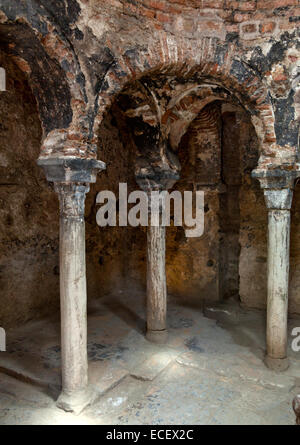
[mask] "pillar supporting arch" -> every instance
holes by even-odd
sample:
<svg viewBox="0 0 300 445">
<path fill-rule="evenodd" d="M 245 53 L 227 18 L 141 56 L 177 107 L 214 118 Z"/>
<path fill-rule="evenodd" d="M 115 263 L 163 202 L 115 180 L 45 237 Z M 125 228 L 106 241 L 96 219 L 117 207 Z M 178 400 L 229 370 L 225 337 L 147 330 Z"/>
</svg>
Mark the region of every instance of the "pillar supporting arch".
<svg viewBox="0 0 300 445">
<path fill-rule="evenodd" d="M 93 401 L 95 395 L 93 390 L 89 388 L 88 375 L 87 336 L 87 299 L 85 245 L 85 222 L 84 218 L 85 202 L 85 197 L 89 190 L 89 184 L 96 182 L 96 177 L 98 172 L 105 169 L 105 163 L 91 159 L 78 159 L 70 158 L 40 158 L 38 164 L 44 169 L 47 180 L 53 183 L 59 198 L 60 206 L 60 292 L 61 326 L 62 376 L 62 392 L 57 402 L 57 406 L 68 412 L 80 413 L 83 409 Z"/>
<path fill-rule="evenodd" d="M 295 180 L 300 176 L 300 171 L 296 170 L 282 170 L 284 169 L 262 170 L 257 169 L 252 172 L 252 176 L 258 179 L 264 192 L 265 201 L 268 212 L 268 251 L 267 302 L 266 351 L 265 362 L 268 367 L 277 371 L 285 371 L 289 366 L 289 361 L 287 355 L 287 347 L 288 333 L 287 329 L 288 313 L 289 268 L 290 252 L 290 240 L 291 210 Z"/>
</svg>

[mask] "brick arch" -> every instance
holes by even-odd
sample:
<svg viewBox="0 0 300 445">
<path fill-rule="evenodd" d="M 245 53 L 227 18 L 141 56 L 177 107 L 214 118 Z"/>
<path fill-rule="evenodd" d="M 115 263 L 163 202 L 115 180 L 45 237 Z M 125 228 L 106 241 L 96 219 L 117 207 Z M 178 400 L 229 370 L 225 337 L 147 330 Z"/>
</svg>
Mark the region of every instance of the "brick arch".
<svg viewBox="0 0 300 445">
<path fill-rule="evenodd" d="M 169 140 L 173 150 L 177 150 L 181 140 L 191 124 L 197 117 L 202 110 L 209 104 L 216 101 L 231 102 L 232 98 L 230 92 L 211 85 L 206 85 L 204 84 L 196 87 L 187 89 L 183 91 L 171 100 L 167 109 L 162 117 L 162 122 L 165 135 Z"/>
<path fill-rule="evenodd" d="M 84 86 L 80 80 L 82 76 L 77 58 L 67 41 L 62 38 L 54 28 L 49 25 L 49 32 L 44 35 L 37 33 L 35 28 L 29 23 L 20 23 L 16 20 L 0 24 L 0 40 L 4 51 L 25 74 L 36 101 L 43 131 L 43 138 L 41 152 L 41 156 L 58 155 L 56 156 L 70 155 L 81 156 L 86 155 L 91 145 L 92 156 L 95 156 L 96 146 L 89 142 L 90 132 L 90 126 L 87 121 L 88 105 Z"/>
<path fill-rule="evenodd" d="M 267 88 L 259 75 L 237 56 L 239 50 L 234 43 L 226 43 L 214 38 L 204 38 L 196 44 L 161 33 L 159 40 L 147 48 L 134 48 L 126 51 L 118 56 L 116 55 L 118 62 L 111 67 L 105 77 L 99 97 L 98 114 L 95 120 L 94 130 L 97 134 L 99 125 L 105 113 L 110 107 L 115 98 L 128 83 L 143 76 L 156 74 L 180 77 L 182 79 L 198 78 L 200 83 L 209 81 L 216 85 L 228 89 L 253 116 L 252 120 L 258 134 L 262 150 L 267 149 L 276 143 L 276 136 L 274 128 L 274 115 Z"/>
</svg>

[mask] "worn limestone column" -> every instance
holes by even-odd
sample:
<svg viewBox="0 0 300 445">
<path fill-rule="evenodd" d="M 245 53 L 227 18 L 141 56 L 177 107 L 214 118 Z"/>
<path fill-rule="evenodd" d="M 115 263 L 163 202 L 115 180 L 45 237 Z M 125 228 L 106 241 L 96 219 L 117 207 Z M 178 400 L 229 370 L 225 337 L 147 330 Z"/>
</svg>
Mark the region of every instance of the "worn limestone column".
<svg viewBox="0 0 300 445">
<path fill-rule="evenodd" d="M 266 362 L 269 367 L 274 368 L 278 368 L 283 370 L 288 367 L 287 350 L 287 327 L 288 305 L 289 267 L 290 237 L 290 212 L 293 193 L 291 189 L 283 189 L 279 190 L 264 190 L 266 203 L 268 208 L 268 275 L 267 330 L 266 336 L 267 344 L 267 351 Z"/>
<path fill-rule="evenodd" d="M 167 289 L 166 280 L 165 257 L 165 252 L 166 248 L 165 241 L 166 228 L 162 226 L 160 221 L 158 226 L 151 226 L 151 217 L 149 214 L 149 225 L 147 231 L 147 332 L 146 336 L 148 340 L 157 343 L 165 343 L 167 339 L 167 328 L 166 324 L 167 310 Z M 160 219 L 162 211 L 161 207 L 158 209 L 153 208 L 153 210 L 157 212 L 158 219 Z M 150 201 L 151 203 L 151 197 L 149 196 Z"/>
<path fill-rule="evenodd" d="M 61 323 L 62 380 L 63 393 L 58 403 L 61 407 L 72 393 L 79 392 L 86 389 L 88 384 L 87 336 L 87 308 L 86 273 L 85 248 L 85 223 L 84 219 L 85 197 L 90 187 L 82 183 L 55 183 L 55 189 L 58 194 L 60 203 L 60 299 Z"/>
<path fill-rule="evenodd" d="M 62 392 L 57 402 L 57 406 L 67 411 L 79 412 L 92 401 L 93 394 L 88 387 L 87 329 L 87 300 L 85 246 L 85 224 L 84 215 L 86 194 L 89 190 L 89 183 L 96 181 L 96 173 L 105 167 L 101 161 L 66 158 L 64 159 L 40 159 L 37 163 L 45 168 L 47 179 L 55 184 L 55 189 L 58 194 L 60 203 L 60 290 L 61 312 L 61 345 L 62 367 Z"/>
<path fill-rule="evenodd" d="M 296 417 L 296 424 L 299 425 L 300 425 L 300 395 L 298 395 L 294 398 L 293 403 L 293 407 Z"/>
<path fill-rule="evenodd" d="M 258 178 L 264 191 L 265 200 L 268 210 L 268 274 L 267 321 L 266 336 L 267 350 L 265 361 L 266 365 L 270 368 L 278 371 L 282 371 L 288 368 L 289 364 L 287 356 L 287 333 L 289 272 L 290 234 L 290 213 L 293 194 L 294 172 L 274 171 L 254 173 L 253 176 Z"/>
<path fill-rule="evenodd" d="M 299 394 L 294 398 L 293 403 L 293 408 L 296 415 L 296 425 L 300 425 L 300 396 Z"/>
<path fill-rule="evenodd" d="M 180 177 L 171 171 L 160 175 L 159 179 L 151 179 L 140 176 L 136 178 L 138 184 L 148 195 L 149 208 L 147 235 L 147 327 L 146 338 L 152 342 L 162 344 L 167 341 L 167 295 L 166 272 L 165 262 L 166 242 L 166 227 L 162 225 L 161 217 L 164 207 L 164 200 L 157 201 L 152 199 L 152 192 L 161 193 L 171 188 Z"/>
</svg>

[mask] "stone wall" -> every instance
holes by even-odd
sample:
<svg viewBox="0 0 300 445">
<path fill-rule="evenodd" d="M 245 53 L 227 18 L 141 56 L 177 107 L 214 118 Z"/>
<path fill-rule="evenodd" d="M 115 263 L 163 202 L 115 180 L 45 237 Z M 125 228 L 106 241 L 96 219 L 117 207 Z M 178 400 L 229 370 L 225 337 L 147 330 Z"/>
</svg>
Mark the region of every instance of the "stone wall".
<svg viewBox="0 0 300 445">
<path fill-rule="evenodd" d="M 31 2 L 20 5 L 19 0 L 1 0 L 0 35 L 6 52 L 17 58 L 22 69 L 27 73 L 39 106 L 43 131 L 43 153 L 47 155 L 55 153 L 83 156 L 96 156 L 97 129 L 115 97 L 128 82 L 154 70 L 165 72 L 172 70 L 182 77 L 194 69 L 206 76 L 213 78 L 236 94 L 242 102 L 255 107 L 263 122 L 265 142 L 269 144 L 265 152 L 266 156 L 275 153 L 279 160 L 292 157 L 298 139 L 299 93 L 297 86 L 299 59 L 299 29 L 297 25 L 300 16 L 298 0 L 248 1 L 222 0 L 218 1 L 148 0 L 92 0 L 68 0 Z M 51 81 L 44 76 L 48 71 L 52 72 Z M 262 123 L 255 121 L 258 130 Z"/>
<path fill-rule="evenodd" d="M 58 205 L 56 195 L 46 180 L 43 173 L 35 163 L 39 155 L 42 132 L 36 103 L 24 74 L 10 59 L 0 52 L 0 65 L 6 69 L 7 79 L 7 91 L 0 94 L 0 148 L 0 276 L 1 295 L 0 300 L 0 325 L 6 327 L 51 313 L 59 307 L 58 235 Z"/>
</svg>

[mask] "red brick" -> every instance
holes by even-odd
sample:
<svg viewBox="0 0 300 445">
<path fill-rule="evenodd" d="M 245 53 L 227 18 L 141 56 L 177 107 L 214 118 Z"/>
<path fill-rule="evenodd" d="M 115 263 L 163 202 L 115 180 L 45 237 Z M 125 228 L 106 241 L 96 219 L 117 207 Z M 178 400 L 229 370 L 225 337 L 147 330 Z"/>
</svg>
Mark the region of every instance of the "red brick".
<svg viewBox="0 0 300 445">
<path fill-rule="evenodd" d="M 125 8 L 125 12 L 128 14 L 127 10 L 128 12 L 129 10 L 132 14 L 136 15 L 138 10 L 139 9 L 135 6 L 131 4 L 126 4 Z"/>
<path fill-rule="evenodd" d="M 180 13 L 182 12 L 182 8 L 180 7 L 171 6 L 168 2 L 160 0 L 144 0 L 144 5 L 149 8 L 151 9 L 158 10 L 164 13 Z"/>
<path fill-rule="evenodd" d="M 272 33 L 274 30 L 276 26 L 276 23 L 274 22 L 267 22 L 260 25 L 260 29 L 261 33 Z"/>
<path fill-rule="evenodd" d="M 256 4 L 255 0 L 244 1 L 234 0 L 227 0 L 226 3 L 226 8 L 243 11 L 254 11 L 256 8 Z"/>
<path fill-rule="evenodd" d="M 235 13 L 234 18 L 234 22 L 239 23 L 243 22 L 244 21 L 248 21 L 250 18 L 249 14 Z"/>
<path fill-rule="evenodd" d="M 123 4 L 121 3 L 117 0 L 110 0 L 110 5 L 115 7 L 119 9 L 123 9 Z"/>
<path fill-rule="evenodd" d="M 156 15 L 155 11 L 142 7 L 140 7 L 139 12 L 142 16 L 153 19 L 155 18 L 155 13 Z"/>
<path fill-rule="evenodd" d="M 294 55 L 289 55 L 288 58 L 292 63 L 294 63 L 300 58 L 298 56 Z"/>
<path fill-rule="evenodd" d="M 283 73 L 277 73 L 279 74 L 274 74 L 272 77 L 273 81 L 277 82 L 281 82 L 287 80 L 287 76 Z"/>
<path fill-rule="evenodd" d="M 206 22 L 201 23 L 199 27 L 200 33 L 201 31 L 210 30 L 217 31 L 221 31 L 222 29 L 223 24 L 218 21 L 204 21 Z"/>
<path fill-rule="evenodd" d="M 28 63 L 23 59 L 19 57 L 13 57 L 13 59 L 16 64 L 19 68 L 19 69 L 25 73 L 29 74 L 31 73 L 31 69 Z"/>
<path fill-rule="evenodd" d="M 239 2 L 238 9 L 242 11 L 254 11 L 256 8 L 256 2 L 252 0 L 253 1 Z"/>
<path fill-rule="evenodd" d="M 180 23 L 180 26 L 178 23 L 177 30 L 180 32 L 184 31 L 188 33 L 190 33 L 194 31 L 195 27 L 195 23 L 193 19 L 189 18 L 183 18 Z"/>
<path fill-rule="evenodd" d="M 232 25 L 226 26 L 226 31 L 229 33 L 238 32 L 239 30 L 239 29 L 238 25 L 234 24 L 236 25 Z"/>
<path fill-rule="evenodd" d="M 252 24 L 247 24 L 242 27 L 242 31 L 245 33 L 252 33 L 256 32 L 257 28 L 256 30 L 256 24 L 250 23 Z"/>
<path fill-rule="evenodd" d="M 224 7 L 224 1 L 222 0 L 202 0 L 201 5 L 202 8 L 221 9 Z"/>
<path fill-rule="evenodd" d="M 258 0 L 257 4 L 257 8 L 260 9 L 275 9 L 280 7 L 291 6 L 295 6 L 299 5 L 298 0 Z"/>
<path fill-rule="evenodd" d="M 284 23 L 280 23 L 279 26 L 280 30 L 285 31 L 290 31 L 291 29 L 291 24 L 288 22 L 282 22 Z"/>
<path fill-rule="evenodd" d="M 166 10 L 166 6 L 165 2 L 158 0 L 145 0 L 144 3 L 147 7 L 154 9 L 158 9 L 162 11 L 164 11 Z"/>
</svg>

